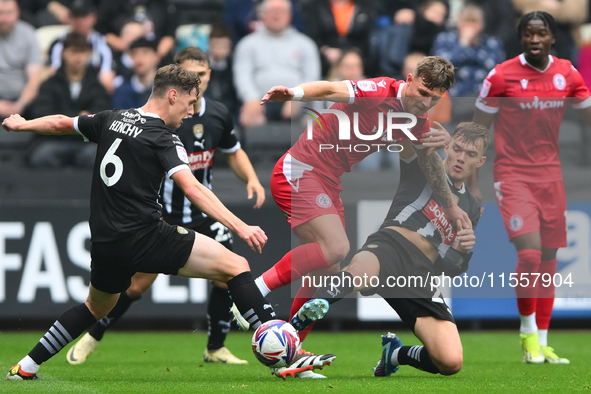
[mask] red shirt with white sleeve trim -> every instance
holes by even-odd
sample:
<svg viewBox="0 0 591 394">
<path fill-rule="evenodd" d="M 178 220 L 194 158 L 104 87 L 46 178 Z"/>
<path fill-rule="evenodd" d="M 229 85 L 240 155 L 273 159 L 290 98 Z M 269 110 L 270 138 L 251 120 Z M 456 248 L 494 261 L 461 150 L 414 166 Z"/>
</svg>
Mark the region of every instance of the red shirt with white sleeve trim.
<svg viewBox="0 0 591 394">
<path fill-rule="evenodd" d="M 490 114 L 496 114 L 494 121 L 495 151 L 494 175 L 495 181 L 508 180 L 520 180 L 530 182 L 541 182 L 562 180 L 558 140 L 561 123 L 568 103 L 578 110 L 591 106 L 590 93 L 580 74 L 572 65 L 570 61 L 549 56 L 549 63 L 546 69 L 542 71 L 530 65 L 522 54 L 496 66 L 485 79 L 476 105 L 478 109 Z"/>
<path fill-rule="evenodd" d="M 327 110 L 323 110 L 321 116 L 316 112 L 312 111 L 308 113 L 311 117 L 308 124 L 312 126 L 312 135 L 310 140 L 308 129 L 302 134 L 291 149 L 291 155 L 298 161 L 312 167 L 313 171 L 323 175 L 338 185 L 342 174 L 351 170 L 351 166 L 370 154 L 380 150 L 387 150 L 387 146 L 408 138 L 411 133 L 417 140 L 413 142 L 418 149 L 422 148 L 419 142 L 422 134 L 430 131 L 427 114 L 416 118 L 416 125 L 408 129 L 408 135 L 399 128 L 392 129 L 392 140 L 387 140 L 388 113 L 405 113 L 398 116 L 390 115 L 390 123 L 395 124 L 403 124 L 411 121 L 404 108 L 401 100 L 405 82 L 383 77 L 356 81 L 346 81 L 350 99 L 348 103 L 335 103 Z M 335 110 L 342 111 L 343 127 L 339 128 L 339 115 L 329 112 Z M 398 151 L 397 147 L 390 147 L 391 151 Z M 347 134 L 348 140 L 338 134 Z M 368 139 L 378 134 L 377 138 Z"/>
</svg>

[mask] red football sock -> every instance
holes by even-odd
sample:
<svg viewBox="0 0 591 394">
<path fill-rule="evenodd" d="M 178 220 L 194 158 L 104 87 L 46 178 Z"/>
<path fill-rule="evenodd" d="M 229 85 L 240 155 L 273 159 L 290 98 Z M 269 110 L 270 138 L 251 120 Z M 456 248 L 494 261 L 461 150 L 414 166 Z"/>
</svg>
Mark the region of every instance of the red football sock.
<svg viewBox="0 0 591 394">
<path fill-rule="evenodd" d="M 519 281 L 519 285 L 515 288 L 516 292 L 518 309 L 520 314 L 525 316 L 533 314 L 536 310 L 537 289 L 541 287 L 539 279 L 535 288 L 532 286 L 535 278 L 530 274 L 534 273 L 538 273 L 540 269 L 542 252 L 540 250 L 530 249 L 525 249 L 517 252 L 518 256 L 518 261 L 516 269 L 517 277 Z M 521 283 L 525 283 L 525 280 L 521 281 L 522 275 L 523 273 L 523 277 L 529 279 L 529 286 L 525 287 L 520 287 Z"/>
<path fill-rule="evenodd" d="M 306 287 L 302 286 L 298 291 L 295 297 L 291 307 L 290 314 L 290 320 L 299 310 L 303 304 L 312 299 L 312 295 L 313 296 L 317 289 L 314 287 Z M 305 329 L 299 332 L 300 341 L 303 342 L 312 329 L 315 323 L 313 323 Z"/>
<path fill-rule="evenodd" d="M 272 267 L 264 273 L 262 275 L 264 282 L 271 291 L 288 284 L 300 278 L 307 273 L 330 266 L 324 255 L 320 246 L 318 243 L 309 243 L 298 246 L 289 252 L 278 262 Z"/>
<path fill-rule="evenodd" d="M 552 313 L 555 295 L 555 289 L 553 280 L 550 281 L 550 285 L 547 287 L 542 286 L 542 277 L 545 273 L 549 274 L 551 279 L 553 279 L 554 275 L 556 272 L 556 265 L 557 259 L 545 261 L 541 261 L 540 272 L 540 278 L 536 287 L 538 287 L 538 297 L 536 307 L 536 322 L 539 329 L 548 329 Z M 547 279 L 545 283 L 548 283 Z"/>
</svg>

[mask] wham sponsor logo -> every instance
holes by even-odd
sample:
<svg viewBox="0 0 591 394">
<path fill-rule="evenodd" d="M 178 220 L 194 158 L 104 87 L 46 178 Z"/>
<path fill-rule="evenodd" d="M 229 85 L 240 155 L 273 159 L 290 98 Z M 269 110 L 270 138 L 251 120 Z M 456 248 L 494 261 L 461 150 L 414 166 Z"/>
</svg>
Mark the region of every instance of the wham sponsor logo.
<svg viewBox="0 0 591 394">
<path fill-rule="evenodd" d="M 212 164 L 215 149 L 210 149 L 212 150 L 207 150 L 199 152 L 192 153 L 188 155 L 189 165 L 192 171 L 203 169 L 210 167 Z"/>
<path fill-rule="evenodd" d="M 526 110 L 538 109 L 545 110 L 543 109 L 564 108 L 564 98 L 560 98 L 559 100 L 548 100 L 544 101 L 540 100 L 536 95 L 531 102 L 525 103 L 520 103 L 521 109 Z"/>
<path fill-rule="evenodd" d="M 423 210 L 423 212 L 429 219 L 441 235 L 442 241 L 444 244 L 449 245 L 454 241 L 456 234 L 453 226 L 442 210 L 435 201 L 431 199 L 429 203 Z"/>
</svg>

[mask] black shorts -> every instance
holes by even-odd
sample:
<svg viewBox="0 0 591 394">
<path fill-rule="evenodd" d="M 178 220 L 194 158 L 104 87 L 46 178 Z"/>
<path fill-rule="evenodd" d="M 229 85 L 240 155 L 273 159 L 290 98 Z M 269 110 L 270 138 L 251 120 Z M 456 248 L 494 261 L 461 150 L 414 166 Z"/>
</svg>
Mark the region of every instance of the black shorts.
<svg viewBox="0 0 591 394">
<path fill-rule="evenodd" d="M 187 263 L 194 243 L 195 232 L 180 226 L 172 225 L 160 220 L 155 226 L 140 230 L 120 240 L 109 242 L 96 242 L 91 244 L 91 282 L 94 287 L 102 291 L 113 294 L 125 291 L 131 285 L 131 278 L 136 272 L 174 274 Z"/>
<path fill-rule="evenodd" d="M 228 250 L 233 251 L 233 239 L 232 232 L 226 227 L 213 219 L 207 217 L 197 225 L 187 225 L 187 227 L 199 233 L 209 237 L 215 240 L 225 246 Z"/>
<path fill-rule="evenodd" d="M 385 300 L 397 313 L 403 322 L 414 332 L 417 318 L 430 316 L 440 320 L 444 320 L 449 321 L 455 324 L 455 321 L 451 311 L 445 302 L 443 298 L 437 297 L 431 298 L 412 298 L 408 299 L 398 298 L 389 298 Z"/>
<path fill-rule="evenodd" d="M 378 287 L 369 288 L 362 291 L 361 295 L 368 295 L 379 294 L 394 308 L 404 322 L 414 330 L 415 321 L 417 317 L 432 316 L 441 320 L 447 320 L 455 323 L 453 316 L 440 294 L 439 289 L 431 287 L 431 279 L 433 275 L 433 264 L 423 252 L 405 237 L 396 231 L 388 228 L 383 228 L 369 236 L 363 247 L 358 251 L 369 251 L 378 258 L 380 264 L 379 283 Z"/>
</svg>

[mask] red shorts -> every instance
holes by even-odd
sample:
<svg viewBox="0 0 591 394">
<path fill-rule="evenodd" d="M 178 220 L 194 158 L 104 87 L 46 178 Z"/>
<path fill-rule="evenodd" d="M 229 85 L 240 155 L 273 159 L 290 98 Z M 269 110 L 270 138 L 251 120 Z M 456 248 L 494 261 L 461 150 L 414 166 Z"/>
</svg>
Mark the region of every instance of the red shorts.
<svg viewBox="0 0 591 394">
<path fill-rule="evenodd" d="M 276 164 L 273 170 L 270 187 L 274 199 L 287 218 L 292 230 L 302 224 L 322 215 L 335 214 L 340 216 L 344 229 L 345 226 L 344 208 L 340 196 L 342 189 L 331 181 L 313 172 L 313 167 L 297 161 L 287 152 Z"/>
<path fill-rule="evenodd" d="M 551 249 L 555 249 L 567 246 L 566 237 L 566 212 L 567 206 L 563 180 L 540 183 L 513 181 L 503 181 L 494 183 L 496 197 L 504 222 L 510 240 L 521 235 L 534 232 L 540 232 L 542 246 Z"/>
</svg>

